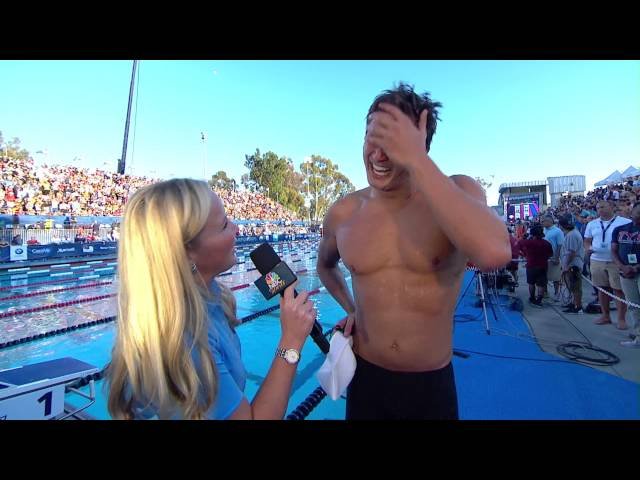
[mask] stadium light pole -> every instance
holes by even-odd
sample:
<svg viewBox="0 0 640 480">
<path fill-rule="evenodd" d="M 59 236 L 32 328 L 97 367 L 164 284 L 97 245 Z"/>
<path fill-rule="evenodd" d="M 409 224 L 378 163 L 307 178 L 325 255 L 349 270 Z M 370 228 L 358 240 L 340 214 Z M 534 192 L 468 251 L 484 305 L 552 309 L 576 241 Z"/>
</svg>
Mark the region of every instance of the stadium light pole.
<svg viewBox="0 0 640 480">
<path fill-rule="evenodd" d="M 311 161 L 311 157 L 307 156 L 306 158 L 305 156 L 305 173 L 307 177 L 307 191 L 305 201 L 305 205 L 306 205 L 308 209 L 308 213 L 309 223 L 311 223 L 311 211 L 309 187 L 310 182 L 309 171 L 309 162 Z"/>
<path fill-rule="evenodd" d="M 133 62 L 129 96 L 128 103 L 126 120 L 125 125 L 125 130 L 124 134 L 123 145 L 121 157 L 117 167 L 117 173 L 124 175 L 126 168 L 126 157 L 128 141 L 128 136 L 130 120 L 132 99 L 133 98 L 134 86 L 136 74 L 137 65 L 138 61 L 134 60 Z"/>
</svg>

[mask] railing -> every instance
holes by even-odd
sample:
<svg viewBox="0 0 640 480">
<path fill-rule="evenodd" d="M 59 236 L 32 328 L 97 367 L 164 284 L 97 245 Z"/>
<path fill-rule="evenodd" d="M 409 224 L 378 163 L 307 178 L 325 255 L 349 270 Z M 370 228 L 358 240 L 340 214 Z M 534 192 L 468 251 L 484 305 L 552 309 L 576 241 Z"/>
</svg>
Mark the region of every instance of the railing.
<svg viewBox="0 0 640 480">
<path fill-rule="evenodd" d="M 73 243 L 77 234 L 81 231 L 81 227 L 59 228 L 44 229 L 26 228 L 23 226 L 13 226 L 9 225 L 2 231 L 0 240 L 10 243 L 16 235 L 22 236 L 22 244 L 27 245 L 29 240 L 36 239 L 38 244 L 45 245 L 52 243 L 57 235 L 58 243 Z M 100 227 L 96 237 L 96 241 L 112 241 L 107 238 L 111 231 L 111 227 Z M 93 230 L 90 228 L 82 228 L 84 238 L 88 235 L 93 235 Z"/>
</svg>

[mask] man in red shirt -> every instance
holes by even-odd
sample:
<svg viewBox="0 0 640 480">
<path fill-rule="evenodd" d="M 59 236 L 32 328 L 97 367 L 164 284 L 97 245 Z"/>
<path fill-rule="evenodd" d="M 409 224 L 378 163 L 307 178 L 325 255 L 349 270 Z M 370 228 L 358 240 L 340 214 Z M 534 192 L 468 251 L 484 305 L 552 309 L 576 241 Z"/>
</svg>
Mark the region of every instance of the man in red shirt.
<svg viewBox="0 0 640 480">
<path fill-rule="evenodd" d="M 548 241 L 544 240 L 544 232 L 541 225 L 535 225 L 531 228 L 530 233 L 532 238 L 519 241 L 518 244 L 526 259 L 526 275 L 530 294 L 529 303 L 533 306 L 538 308 L 542 307 L 542 296 L 547 283 L 547 272 L 548 260 L 553 254 L 553 250 L 551 245 Z M 537 296 L 536 293 L 536 285 L 537 287 Z"/>
</svg>

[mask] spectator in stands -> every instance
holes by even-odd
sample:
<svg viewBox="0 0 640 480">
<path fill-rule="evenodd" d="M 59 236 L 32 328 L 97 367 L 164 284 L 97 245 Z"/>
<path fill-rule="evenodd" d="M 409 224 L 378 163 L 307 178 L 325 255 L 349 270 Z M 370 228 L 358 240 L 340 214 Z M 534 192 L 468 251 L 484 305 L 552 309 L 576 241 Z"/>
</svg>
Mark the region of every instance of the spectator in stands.
<svg viewBox="0 0 640 480">
<path fill-rule="evenodd" d="M 581 275 L 583 267 L 584 255 L 583 239 L 575 227 L 571 215 L 566 214 L 559 219 L 559 225 L 564 234 L 563 242 L 561 249 L 560 257 L 562 273 L 562 279 L 572 296 L 572 302 L 565 306 L 564 313 L 573 314 L 579 314 L 583 313 L 582 306 L 582 280 Z"/>
<path fill-rule="evenodd" d="M 11 245 L 22 245 L 23 243 L 23 239 L 21 234 L 17 234 L 12 238 Z"/>
<path fill-rule="evenodd" d="M 621 287 L 627 300 L 640 305 L 640 203 L 634 203 L 631 213 L 633 222 L 616 227 L 612 234 L 611 252 L 612 258 L 619 270 Z M 621 345 L 627 347 L 640 348 L 640 309 L 632 308 L 631 310 L 634 323 L 632 336 L 632 340 L 621 342 Z M 626 324 L 618 324 L 618 328 L 622 329 L 626 328 Z"/>
<path fill-rule="evenodd" d="M 614 202 L 606 200 L 600 200 L 597 204 L 598 218 L 588 223 L 585 230 L 584 245 L 585 251 L 590 254 L 590 269 L 593 283 L 599 287 L 613 293 L 620 298 L 624 298 L 624 294 L 621 288 L 620 279 L 618 268 L 613 261 L 611 251 L 612 234 L 616 227 L 630 223 L 631 220 L 613 215 Z M 600 325 L 612 323 L 610 316 L 609 296 L 599 290 L 598 295 L 599 302 L 603 313 L 594 323 Z M 620 301 L 616 300 L 618 327 L 625 326 L 626 304 Z"/>
<path fill-rule="evenodd" d="M 548 281 L 553 282 L 554 290 L 554 294 L 553 301 L 560 302 L 560 294 L 559 290 L 561 273 L 559 257 L 560 257 L 560 250 L 564 240 L 564 235 L 560 229 L 554 225 L 554 220 L 552 216 L 547 215 L 542 218 L 542 225 L 544 228 L 544 239 L 550 243 L 553 250 L 553 254 L 549 261 L 547 276 Z M 545 295 L 547 291 L 547 287 L 545 285 Z"/>
<path fill-rule="evenodd" d="M 27 245 L 38 245 L 39 243 L 35 236 L 31 236 L 31 238 L 27 241 Z"/>
<path fill-rule="evenodd" d="M 114 419 L 154 418 L 167 419 L 282 419 L 286 411 L 301 349 L 314 323 L 316 313 L 304 290 L 294 299 L 292 285 L 280 300 L 281 335 L 276 355 L 263 383 L 250 404 L 244 394 L 247 375 L 241 359 L 240 342 L 235 330 L 237 324 L 235 300 L 230 290 L 215 278 L 236 263 L 234 251 L 236 227 L 227 217 L 222 202 L 202 180 L 174 179 L 139 189 L 127 204 L 123 225 L 123 237 L 118 253 L 119 274 L 117 335 L 107 376 L 109 390 L 108 409 Z"/>
<path fill-rule="evenodd" d="M 542 308 L 542 299 L 544 291 L 548 282 L 547 277 L 548 259 L 553 256 L 553 250 L 551 244 L 544 240 L 543 226 L 537 225 L 532 227 L 530 232 L 532 239 L 524 239 L 518 242 L 518 247 L 526 258 L 526 275 L 529 288 L 529 302 L 532 306 Z"/>
</svg>

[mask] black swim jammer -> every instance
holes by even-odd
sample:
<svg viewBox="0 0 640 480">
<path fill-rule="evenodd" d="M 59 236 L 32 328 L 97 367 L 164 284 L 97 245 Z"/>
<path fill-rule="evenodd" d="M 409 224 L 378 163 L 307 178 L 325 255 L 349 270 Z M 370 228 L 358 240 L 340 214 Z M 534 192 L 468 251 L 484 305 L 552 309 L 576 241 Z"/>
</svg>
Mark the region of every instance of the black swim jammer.
<svg viewBox="0 0 640 480">
<path fill-rule="evenodd" d="M 379 419 L 400 420 L 458 420 L 458 406 L 453 367 L 451 363 L 438 370 L 422 372 L 401 372 L 387 370 L 371 363 L 356 355 L 357 364 L 354 376 L 347 390 L 346 420 L 375 420 Z"/>
</svg>

